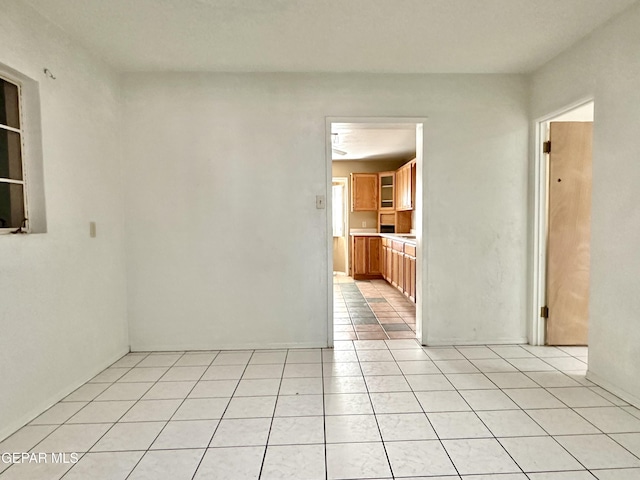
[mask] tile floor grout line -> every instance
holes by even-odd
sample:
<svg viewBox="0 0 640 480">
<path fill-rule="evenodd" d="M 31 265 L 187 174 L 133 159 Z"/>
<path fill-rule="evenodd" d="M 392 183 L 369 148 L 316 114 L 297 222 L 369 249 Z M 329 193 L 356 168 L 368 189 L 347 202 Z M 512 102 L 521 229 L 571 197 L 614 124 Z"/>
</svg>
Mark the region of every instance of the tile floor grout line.
<svg viewBox="0 0 640 480">
<path fill-rule="evenodd" d="M 86 454 L 90 453 L 93 448 L 117 425 L 118 425 L 121 419 L 139 403 L 144 395 L 157 383 L 158 383 L 160 378 L 166 374 L 169 370 L 185 353 L 183 352 L 165 372 L 154 382 L 149 382 L 153 384 L 143 393 L 141 397 L 134 401 L 134 403 L 104 432 L 104 434 L 99 437 L 86 452 Z M 133 471 L 142 460 L 146 454 L 146 450 L 129 473 L 125 478 L 125 480 L 130 476 Z M 151 352 L 130 369 L 132 370 L 138 366 L 143 360 L 154 354 Z M 76 465 L 81 462 L 78 462 L 69 469 L 61 478 L 62 479 L 70 472 L 71 472 Z M 110 385 L 113 386 L 119 381 L 117 380 Z M 105 391 L 109 389 L 112 387 L 108 387 Z M 145 382 L 137 382 L 140 383 L 147 383 Z M 125 381 L 120 383 L 126 383 Z"/>
<path fill-rule="evenodd" d="M 262 475 L 269 445 L 269 442 L 271 431 L 273 424 L 280 397 L 279 393 L 281 388 L 285 372 L 287 365 L 287 360 L 289 355 L 290 349 L 287 349 L 286 352 L 283 366 L 278 387 L 278 391 L 276 394 L 276 400 L 274 405 L 270 423 L 269 428 L 265 442 L 264 452 L 258 476 L 258 480 L 262 477 Z M 322 353 L 319 354 L 322 356 Z"/>
<path fill-rule="evenodd" d="M 378 420 L 369 389 L 366 381 L 366 377 L 364 373 L 357 348 L 355 348 L 356 356 L 362 374 L 368 400 L 371 406 L 371 410 L 374 417 L 380 438 L 380 442 L 383 448 L 391 476 L 394 480 L 396 477 L 394 473 L 386 446 L 383 438 L 381 429 Z M 385 344 L 388 351 L 388 346 Z M 326 438 L 325 441 L 326 444 Z"/>
<path fill-rule="evenodd" d="M 462 478 L 462 477 L 458 468 L 451 457 L 443 442 L 435 428 L 428 414 L 425 410 L 424 407 L 418 398 L 410 383 L 407 380 L 405 372 L 398 366 L 402 376 L 409 386 L 410 389 L 423 414 L 427 420 L 439 443 L 455 470 L 458 478 Z M 421 347 L 419 343 L 415 340 L 419 347 Z M 430 360 L 432 364 L 434 362 Z M 435 364 L 433 365 L 438 368 Z M 456 387 L 452 385 L 454 388 Z M 457 388 L 455 391 L 457 392 Z"/>
<path fill-rule="evenodd" d="M 322 404 L 323 418 L 322 422 L 323 426 L 323 440 L 324 460 L 325 472 L 324 479 L 328 480 L 328 471 L 327 448 L 326 418 L 326 407 L 325 388 L 324 365 L 324 349 L 321 349 L 321 382 Z M 335 353 L 335 349 L 331 349 L 332 352 Z"/>
</svg>

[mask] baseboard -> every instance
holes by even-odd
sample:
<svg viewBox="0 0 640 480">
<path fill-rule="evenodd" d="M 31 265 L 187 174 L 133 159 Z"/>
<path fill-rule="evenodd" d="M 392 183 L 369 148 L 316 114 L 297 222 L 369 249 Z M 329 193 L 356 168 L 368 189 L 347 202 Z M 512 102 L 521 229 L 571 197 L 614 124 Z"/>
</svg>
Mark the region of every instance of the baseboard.
<svg viewBox="0 0 640 480">
<path fill-rule="evenodd" d="M 131 349 L 132 352 L 146 352 L 159 351 L 163 352 L 184 351 L 200 351 L 223 350 L 264 350 L 287 349 L 320 348 L 327 348 L 327 341 L 322 342 L 301 342 L 269 343 L 255 342 L 232 344 L 213 344 L 209 345 L 197 344 L 173 344 L 169 345 L 155 344 L 132 344 Z"/>
<path fill-rule="evenodd" d="M 599 386 L 616 396 L 627 402 L 640 410 L 640 398 L 614 385 L 608 381 L 602 378 L 588 370 L 586 375 L 586 379 Z"/>
<path fill-rule="evenodd" d="M 32 408 L 29 412 L 16 419 L 8 425 L 0 429 L 0 441 L 4 440 L 61 400 L 114 363 L 129 352 L 128 347 L 117 354 L 110 357 L 107 361 L 103 362 L 97 367 L 93 369 L 91 374 L 83 380 L 76 382 L 71 386 L 67 386 L 61 389 L 55 394 L 39 403 L 37 407 Z"/>
<path fill-rule="evenodd" d="M 528 339 L 525 337 L 518 337 L 520 338 L 508 339 L 479 339 L 473 340 L 451 339 L 428 339 L 426 346 L 440 347 L 445 346 L 475 346 L 498 345 L 519 345 L 528 344 Z"/>
</svg>

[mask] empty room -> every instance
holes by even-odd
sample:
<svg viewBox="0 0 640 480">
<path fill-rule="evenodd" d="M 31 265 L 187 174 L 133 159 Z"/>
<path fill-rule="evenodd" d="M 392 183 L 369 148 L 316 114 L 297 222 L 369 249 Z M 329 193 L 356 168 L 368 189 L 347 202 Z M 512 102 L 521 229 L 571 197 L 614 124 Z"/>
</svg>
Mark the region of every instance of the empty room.
<svg viewBox="0 0 640 480">
<path fill-rule="evenodd" d="M 227 479 L 640 480 L 640 209 L 640 2 L 633 0 L 351 0 L 109 0 L 0 0 L 0 479 L 194 480 Z M 359 137 L 374 145 L 405 131 L 412 144 L 383 159 L 381 150 L 368 154 Z"/>
</svg>

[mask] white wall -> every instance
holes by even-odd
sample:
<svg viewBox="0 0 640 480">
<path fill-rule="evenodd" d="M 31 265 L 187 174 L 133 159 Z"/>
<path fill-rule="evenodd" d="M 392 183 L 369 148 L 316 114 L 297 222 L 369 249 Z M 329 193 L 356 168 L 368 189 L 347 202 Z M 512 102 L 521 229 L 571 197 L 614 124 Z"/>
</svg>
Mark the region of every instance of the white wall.
<svg viewBox="0 0 640 480">
<path fill-rule="evenodd" d="M 637 82 L 640 77 L 640 5 L 636 5 L 536 72 L 532 84 L 532 118 L 538 118 L 584 97 L 593 96 L 595 101 L 592 210 L 589 378 L 640 406 L 640 333 L 638 313 L 640 309 L 640 258 L 638 247 L 640 243 L 640 161 L 640 89 Z"/>
<path fill-rule="evenodd" d="M 0 62 L 39 82 L 41 102 L 42 145 L 48 234 L 0 235 L 0 440 L 94 375 L 128 350 L 126 317 L 122 198 L 121 191 L 120 92 L 118 80 L 113 72 L 78 48 L 59 30 L 20 2 L 0 0 Z M 27 151 L 38 150 L 38 139 L 32 135 L 25 138 Z M 97 221 L 97 238 L 89 239 L 89 221 Z M 42 72 L 47 66 L 58 80 L 47 79 Z"/>
<path fill-rule="evenodd" d="M 124 79 L 126 226 L 130 332 L 132 349 L 163 349 L 326 345 L 328 273 L 326 211 L 315 209 L 315 195 L 326 193 L 325 117 L 384 116 L 430 117 L 426 127 L 426 248 L 429 274 L 423 294 L 428 343 L 476 343 L 525 341 L 528 84 L 522 76 L 445 75 L 413 76 L 269 74 L 150 74 L 127 74 Z"/>
</svg>

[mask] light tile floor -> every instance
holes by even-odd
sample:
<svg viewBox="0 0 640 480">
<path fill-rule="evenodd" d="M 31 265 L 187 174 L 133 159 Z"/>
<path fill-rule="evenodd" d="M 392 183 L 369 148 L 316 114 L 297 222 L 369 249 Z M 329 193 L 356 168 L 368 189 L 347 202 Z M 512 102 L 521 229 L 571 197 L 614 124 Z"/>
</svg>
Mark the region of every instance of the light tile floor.
<svg viewBox="0 0 640 480">
<path fill-rule="evenodd" d="M 309 479 L 554 480 L 640 480 L 640 411 L 585 380 L 587 349 L 519 346 L 423 348 L 414 340 L 337 341 L 334 349 L 215 352 L 130 353 L 0 444 L 0 452 L 78 453 L 78 463 L 29 463 L 0 464 L 0 479 L 186 480 L 215 479 Z"/>
</svg>

